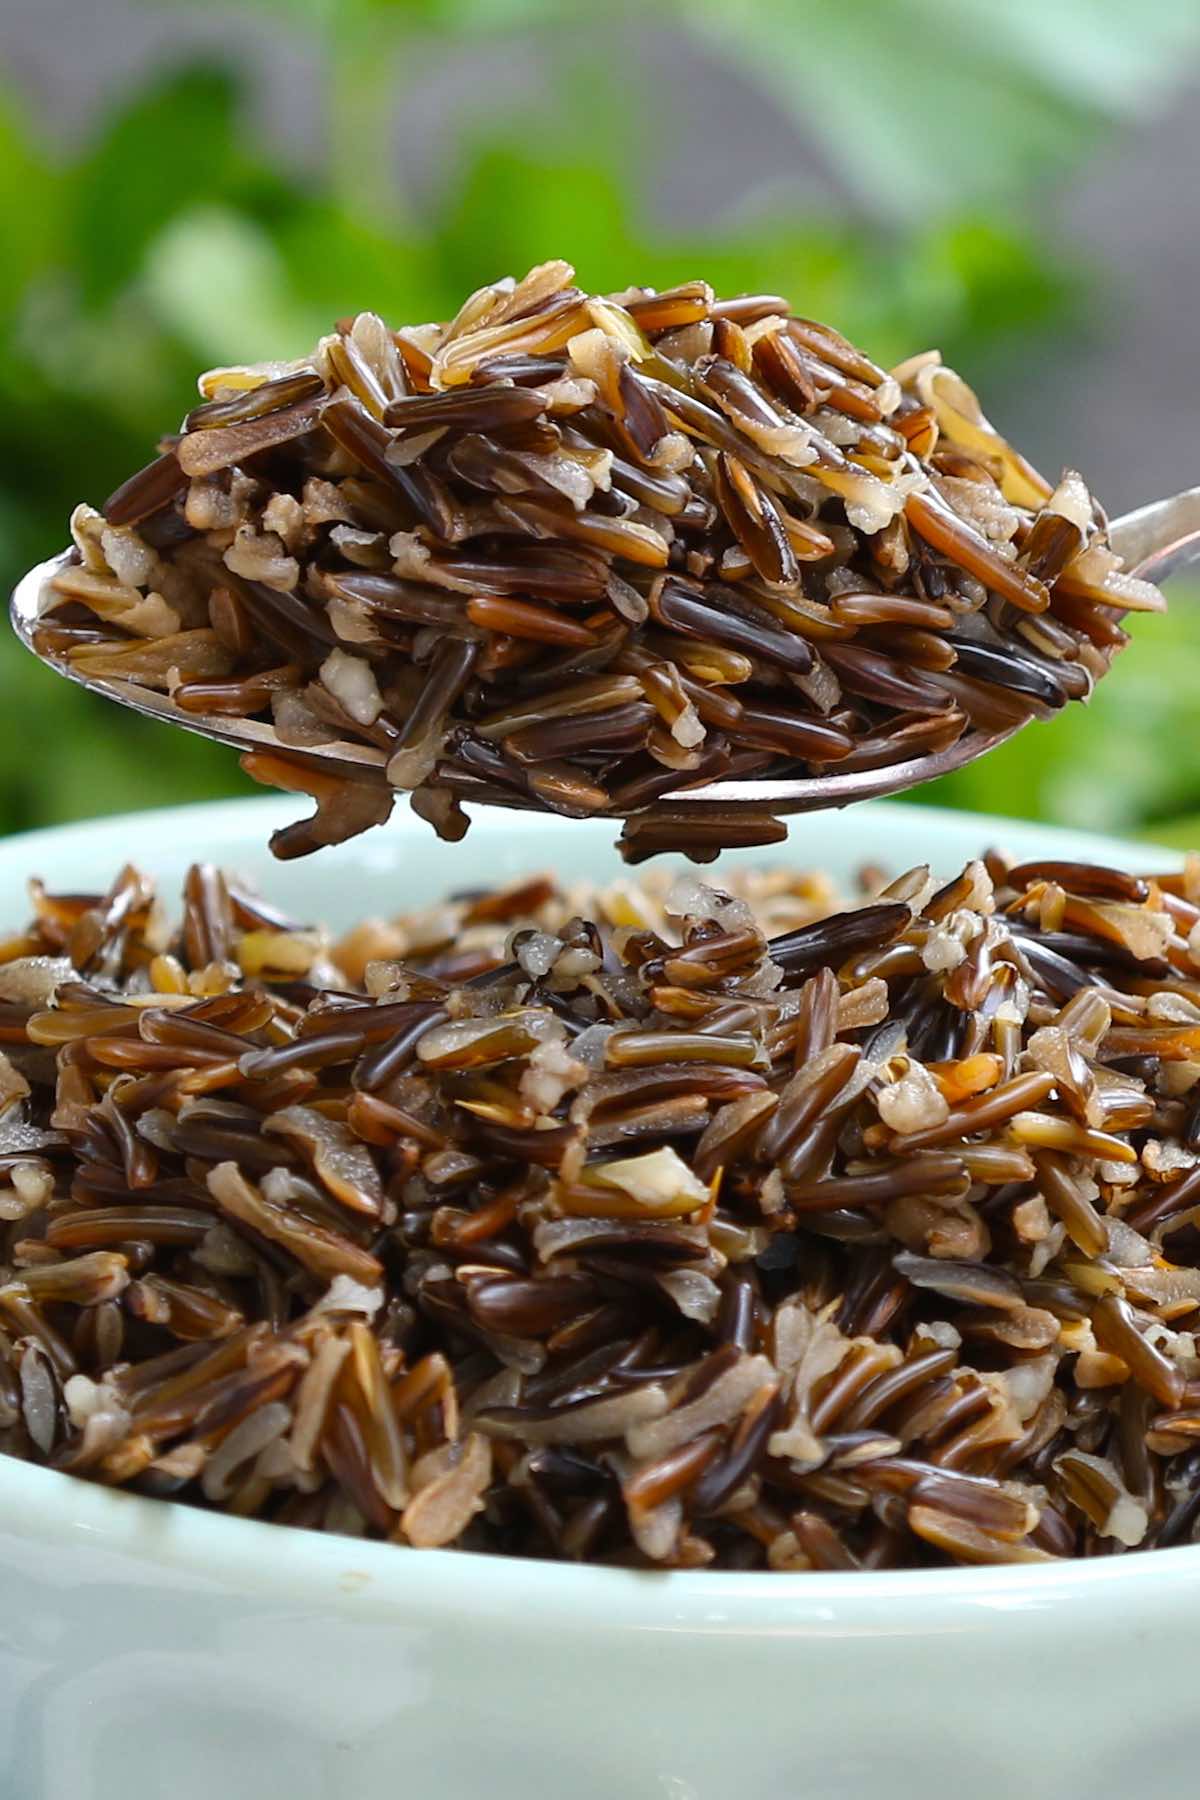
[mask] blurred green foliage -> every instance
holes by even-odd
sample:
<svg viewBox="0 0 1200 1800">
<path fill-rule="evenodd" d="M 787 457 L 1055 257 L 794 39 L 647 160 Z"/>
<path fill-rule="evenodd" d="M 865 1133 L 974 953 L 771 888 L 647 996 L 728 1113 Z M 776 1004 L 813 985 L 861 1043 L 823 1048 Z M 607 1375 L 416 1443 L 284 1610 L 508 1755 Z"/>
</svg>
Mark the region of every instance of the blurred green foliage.
<svg viewBox="0 0 1200 1800">
<path fill-rule="evenodd" d="M 966 0 L 665 0 L 582 25 L 570 0 L 259 0 L 317 50 L 326 82 L 326 158 L 316 172 L 299 173 L 266 151 L 254 126 L 254 97 L 228 64 L 176 61 L 115 98 L 87 140 L 69 152 L 43 138 L 13 91 L 0 90 L 0 587 L 63 544 L 70 507 L 83 496 L 98 504 L 191 404 L 197 370 L 218 362 L 302 353 L 337 315 L 368 306 L 400 321 L 446 315 L 478 283 L 565 254 L 594 288 L 705 276 L 723 291 L 777 289 L 866 342 L 883 361 L 935 342 L 970 375 L 1001 379 L 1019 341 L 1080 322 L 1088 281 L 1056 257 L 1029 222 L 1032 188 L 1075 164 L 1124 113 L 1150 105 L 1200 38 L 1195 0 L 1147 0 L 1133 13 L 1106 0 L 1007 0 L 1003 8 Z M 1027 732 L 1004 752 L 944 784 L 940 798 L 994 809 L 1126 827 L 1200 808 L 1200 757 L 1186 729 L 1186 700 L 1200 657 L 1177 621 L 1150 619 L 1093 706 Z M 0 637 L 0 830 L 228 791 L 244 786 L 229 753 L 106 707 L 37 668 L 6 635 Z M 653 217 L 651 172 L 671 117 L 640 73 L 636 34 L 654 23 L 702 38 L 762 99 L 791 108 L 849 200 L 838 217 L 813 216 L 777 181 L 705 231 L 681 231 Z M 536 131 L 487 92 L 444 160 L 437 206 L 424 214 L 402 190 L 390 135 L 405 86 L 464 39 L 537 32 L 552 91 Z M 1166 732 L 1178 746 L 1170 773 L 1159 767 Z"/>
</svg>

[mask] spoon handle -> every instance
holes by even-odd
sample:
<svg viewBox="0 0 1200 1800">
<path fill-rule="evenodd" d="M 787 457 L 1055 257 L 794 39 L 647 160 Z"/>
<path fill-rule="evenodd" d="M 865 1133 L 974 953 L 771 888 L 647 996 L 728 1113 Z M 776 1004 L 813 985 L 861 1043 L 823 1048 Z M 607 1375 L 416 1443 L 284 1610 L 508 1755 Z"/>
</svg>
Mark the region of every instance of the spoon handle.
<svg viewBox="0 0 1200 1800">
<path fill-rule="evenodd" d="M 1170 575 L 1200 559 L 1200 487 L 1194 487 L 1173 496 L 1153 502 L 1113 522 L 1110 533 L 1112 546 L 1124 560 L 1126 570 L 1154 582 L 1161 582 Z"/>
</svg>

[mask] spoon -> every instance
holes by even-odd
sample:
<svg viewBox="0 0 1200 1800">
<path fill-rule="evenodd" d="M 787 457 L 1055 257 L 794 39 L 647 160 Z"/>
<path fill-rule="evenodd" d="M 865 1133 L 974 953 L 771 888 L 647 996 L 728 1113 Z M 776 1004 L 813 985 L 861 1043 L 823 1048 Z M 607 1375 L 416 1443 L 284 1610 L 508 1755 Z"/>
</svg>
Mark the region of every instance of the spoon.
<svg viewBox="0 0 1200 1800">
<path fill-rule="evenodd" d="M 384 781 L 387 755 L 376 747 L 341 740 L 299 751 L 280 742 L 273 724 L 264 721 L 187 713 L 167 695 L 120 679 L 88 678 L 63 659 L 40 654 L 34 641 L 49 583 L 69 559 L 66 553 L 32 568 L 15 587 L 9 609 L 14 630 L 27 648 L 57 672 L 130 709 L 244 751 L 276 751 L 333 775 L 365 781 Z M 1027 719 L 1003 731 L 969 730 L 949 748 L 881 768 L 800 778 L 726 780 L 680 790 L 655 804 L 712 803 L 727 807 L 748 804 L 784 813 L 807 812 L 894 793 L 962 767 L 1021 730 Z M 1155 582 L 1200 558 L 1200 486 L 1139 508 L 1109 524 L 1109 541 L 1129 573 Z"/>
</svg>

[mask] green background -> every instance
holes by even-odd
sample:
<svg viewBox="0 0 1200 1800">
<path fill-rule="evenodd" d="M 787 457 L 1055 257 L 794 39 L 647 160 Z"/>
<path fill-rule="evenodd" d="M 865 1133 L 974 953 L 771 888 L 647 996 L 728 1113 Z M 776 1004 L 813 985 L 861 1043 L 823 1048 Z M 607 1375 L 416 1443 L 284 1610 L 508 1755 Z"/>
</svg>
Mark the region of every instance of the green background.
<svg viewBox="0 0 1200 1800">
<path fill-rule="evenodd" d="M 0 586 L 63 545 L 67 514 L 80 497 L 99 502 L 191 404 L 197 371 L 215 362 L 302 353 L 338 314 L 369 306 L 397 322 L 449 315 L 472 286 L 551 256 L 567 256 L 593 289 L 706 276 L 719 290 L 772 289 L 858 338 L 883 362 L 936 343 L 992 405 L 1020 383 L 1030 348 L 1104 332 L 1109 271 L 1066 251 L 1049 225 L 1044 197 L 1161 107 L 1200 56 L 1200 9 L 1193 1 L 1015 0 L 694 0 L 687 6 L 652 0 L 581 23 L 580 8 L 547 0 L 298 0 L 253 8 L 265 29 L 302 44 L 319 73 L 320 141 L 306 167 L 266 144 L 261 97 L 235 49 L 215 59 L 178 45 L 114 88 L 81 136 L 24 104 L 17 69 L 0 70 Z M 1099 694 L 919 798 L 1185 841 L 1200 832 L 1199 634 L 1184 586 L 1167 617 L 1135 619 L 1133 644 Z M 42 670 L 5 633 L 0 640 L 0 831 L 246 789 L 231 754 L 98 704 Z M 787 118 L 828 173 L 831 203 L 775 175 L 737 205 L 680 225 L 657 201 L 656 176 L 678 119 L 668 60 L 640 58 L 638 28 L 650 22 L 720 72 L 729 107 Z M 441 119 L 434 181 L 411 182 L 395 149 L 395 122 L 432 59 L 481 49 L 535 50 L 551 96 L 533 117 L 499 87 Z M 1070 453 L 1087 474 L 1087 444 Z"/>
</svg>

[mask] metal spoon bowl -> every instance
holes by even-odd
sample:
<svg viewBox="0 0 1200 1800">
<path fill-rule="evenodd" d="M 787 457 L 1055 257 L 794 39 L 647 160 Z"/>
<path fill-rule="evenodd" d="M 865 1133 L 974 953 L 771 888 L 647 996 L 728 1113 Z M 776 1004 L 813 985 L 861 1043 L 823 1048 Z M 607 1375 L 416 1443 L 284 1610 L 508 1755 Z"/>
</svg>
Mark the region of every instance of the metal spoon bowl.
<svg viewBox="0 0 1200 1800">
<path fill-rule="evenodd" d="M 48 584 L 68 560 L 66 552 L 31 569 L 16 586 L 9 605 L 13 628 L 27 648 L 58 673 L 123 706 L 240 750 L 276 751 L 332 774 L 367 781 L 385 781 L 386 754 L 375 747 L 341 740 L 299 751 L 282 743 L 270 722 L 185 712 L 168 695 L 122 680 L 87 678 L 63 658 L 40 655 L 33 638 L 44 611 Z M 745 804 L 787 814 L 844 806 L 858 800 L 893 794 L 965 766 L 1024 727 L 1024 721 L 1002 732 L 968 731 L 948 749 L 877 769 L 772 780 L 724 780 L 667 794 L 657 805 L 708 803 L 727 807 Z M 1200 486 L 1138 509 L 1109 524 L 1109 539 L 1128 572 L 1156 582 L 1200 558 Z"/>
</svg>

